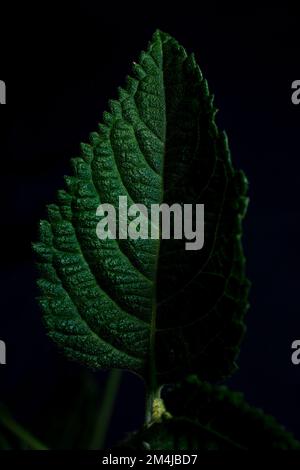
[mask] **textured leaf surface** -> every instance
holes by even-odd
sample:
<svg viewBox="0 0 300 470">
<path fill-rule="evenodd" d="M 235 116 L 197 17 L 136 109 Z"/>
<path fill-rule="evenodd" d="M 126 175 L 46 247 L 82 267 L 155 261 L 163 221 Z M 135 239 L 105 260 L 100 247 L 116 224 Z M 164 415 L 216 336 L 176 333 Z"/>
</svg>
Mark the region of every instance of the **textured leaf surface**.
<svg viewBox="0 0 300 470">
<path fill-rule="evenodd" d="M 41 274 L 39 282 L 40 300 L 49 334 L 63 349 L 67 356 L 94 368 L 124 368 L 133 370 L 148 379 L 150 369 L 156 368 L 161 384 L 195 371 L 204 379 L 220 378 L 232 371 L 244 329 L 243 316 L 247 306 L 248 283 L 244 273 L 244 259 L 241 246 L 241 221 L 245 211 L 247 183 L 243 174 L 233 169 L 225 135 L 215 125 L 213 100 L 193 56 L 188 54 L 172 37 L 156 31 L 146 53 L 142 52 L 139 63 L 133 65 L 133 73 L 119 93 L 119 100 L 111 101 L 97 132 L 91 134 L 91 144 L 81 144 L 81 156 L 73 160 L 73 176 L 66 178 L 66 190 L 59 191 L 57 204 L 48 206 L 48 220 L 40 223 L 40 240 L 35 246 Z M 95 228 L 99 220 L 95 212 L 100 203 L 109 203 L 118 208 L 119 196 L 128 196 L 128 204 L 141 203 L 149 208 L 152 203 L 201 203 L 205 205 L 205 244 L 201 251 L 185 251 L 185 240 L 98 240 Z"/>
<path fill-rule="evenodd" d="M 201 383 L 196 377 L 192 377 L 166 394 L 165 403 L 168 410 L 173 415 L 173 419 L 154 424 L 147 429 L 139 433 L 125 444 L 127 447 L 142 448 L 145 442 L 149 444 L 151 449 L 168 450 L 260 450 L 266 451 L 273 449 L 300 449 L 300 443 L 272 417 L 264 414 L 262 410 L 249 406 L 240 393 L 234 392 L 223 386 L 214 386 L 207 383 Z"/>
</svg>

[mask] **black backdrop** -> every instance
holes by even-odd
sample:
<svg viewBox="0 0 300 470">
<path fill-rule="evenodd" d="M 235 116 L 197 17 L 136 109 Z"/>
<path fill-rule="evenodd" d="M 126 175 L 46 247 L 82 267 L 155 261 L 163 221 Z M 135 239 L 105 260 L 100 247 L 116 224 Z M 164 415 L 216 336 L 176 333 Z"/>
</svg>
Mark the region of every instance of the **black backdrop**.
<svg viewBox="0 0 300 470">
<path fill-rule="evenodd" d="M 9 403 L 20 420 L 29 425 L 42 408 L 61 376 L 69 369 L 79 367 L 65 361 L 45 335 L 36 303 L 35 273 L 30 244 L 36 237 L 38 220 L 45 215 L 45 204 L 54 201 L 56 191 L 63 183 L 63 175 L 69 172 L 69 159 L 78 154 L 79 142 L 88 140 L 89 132 L 95 130 L 108 99 L 116 96 L 116 87 L 124 82 L 125 75 L 130 72 L 130 62 L 136 59 L 157 27 L 175 36 L 189 51 L 193 50 L 214 94 L 219 111 L 218 124 L 227 131 L 235 165 L 245 170 L 250 182 L 250 206 L 244 226 L 244 243 L 248 276 L 252 282 L 251 307 L 247 315 L 248 329 L 239 360 L 240 369 L 229 382 L 234 389 L 243 391 L 249 401 L 275 416 L 300 439 L 300 410 L 297 403 L 300 392 L 300 368 L 291 364 L 291 342 L 300 337 L 299 260 L 300 220 L 299 200 L 300 148 L 299 130 L 300 107 L 291 103 L 291 82 L 300 78 L 299 49 L 299 15 L 289 8 L 257 8 L 238 10 L 220 7 L 210 1 L 210 7 L 183 2 L 181 6 L 140 2 L 105 5 L 99 1 L 85 1 L 65 7 L 48 4 L 15 6 L 1 11 L 0 78 L 7 84 L 7 104 L 0 107 L 0 205 L 1 255 L 0 338 L 7 343 L 7 366 L 0 366 L 0 399 Z M 110 442 L 141 422 L 143 411 L 143 387 L 135 376 L 125 374 L 110 436 Z M 99 381 L 105 380 L 100 372 Z"/>
</svg>

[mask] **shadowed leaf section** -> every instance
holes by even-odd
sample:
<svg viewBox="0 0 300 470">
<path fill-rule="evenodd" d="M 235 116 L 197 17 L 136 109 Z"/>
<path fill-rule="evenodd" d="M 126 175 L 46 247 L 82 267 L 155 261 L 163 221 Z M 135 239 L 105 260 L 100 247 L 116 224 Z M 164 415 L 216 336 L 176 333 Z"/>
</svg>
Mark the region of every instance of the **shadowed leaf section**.
<svg viewBox="0 0 300 470">
<path fill-rule="evenodd" d="M 263 411 L 248 404 L 241 393 L 231 391 L 226 386 L 215 386 L 201 381 L 193 375 L 182 383 L 175 386 L 165 393 L 165 405 L 173 417 L 160 423 L 156 423 L 138 433 L 122 445 L 128 448 L 148 448 L 156 450 L 230 450 L 234 451 L 245 450 L 258 451 L 300 449 L 300 444 L 292 435 L 271 416 L 264 414 Z"/>
<path fill-rule="evenodd" d="M 202 379 L 221 379 L 233 371 L 244 329 L 243 317 L 247 308 L 248 282 L 245 277 L 245 262 L 241 244 L 241 222 L 247 206 L 247 182 L 243 172 L 233 169 L 226 137 L 216 126 L 213 98 L 194 58 L 169 35 L 156 31 L 146 52 L 141 53 L 139 62 L 133 64 L 132 76 L 127 77 L 126 85 L 118 90 L 118 99 L 109 101 L 109 112 L 104 112 L 102 122 L 91 135 L 89 144 L 82 144 L 80 156 L 72 160 L 73 174 L 66 178 L 66 189 L 58 191 L 57 202 L 48 206 L 48 219 L 41 222 L 39 240 L 34 246 L 40 273 L 39 286 L 40 294 L 39 301 L 50 337 L 60 346 L 68 357 L 95 369 L 124 368 L 138 373 L 148 382 L 155 374 L 159 383 L 174 381 L 190 373 L 198 373 Z M 186 251 L 185 240 L 128 239 L 100 240 L 95 233 L 99 218 L 95 213 L 99 204 L 110 203 L 118 210 L 119 196 L 127 196 L 128 204 L 141 203 L 150 209 L 151 204 L 205 204 L 205 246 L 200 251 Z"/>
</svg>

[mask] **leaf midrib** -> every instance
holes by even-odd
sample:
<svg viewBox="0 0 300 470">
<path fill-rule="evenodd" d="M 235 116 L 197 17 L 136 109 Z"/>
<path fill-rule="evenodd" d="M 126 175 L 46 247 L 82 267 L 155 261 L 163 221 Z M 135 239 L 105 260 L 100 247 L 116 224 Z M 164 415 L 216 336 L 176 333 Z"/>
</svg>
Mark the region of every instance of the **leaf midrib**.
<svg viewBox="0 0 300 470">
<path fill-rule="evenodd" d="M 157 290 L 158 270 L 158 266 L 161 243 L 161 237 L 159 236 L 155 261 L 154 281 L 153 288 L 152 311 L 150 329 L 149 359 L 150 364 L 149 371 L 150 376 L 148 378 L 150 390 L 148 391 L 156 393 L 158 387 L 157 382 L 155 350 L 156 327 L 157 307 Z M 161 73 L 162 93 L 164 106 L 163 113 L 164 117 L 163 140 L 164 149 L 163 156 L 161 183 L 162 188 L 161 192 L 162 198 L 161 204 L 164 198 L 164 163 L 166 151 L 166 130 L 167 126 L 166 111 L 166 99 L 164 79 L 164 59 L 163 46 L 169 39 L 163 43 L 160 32 L 158 30 L 158 37 L 160 42 L 161 64 Z"/>
</svg>

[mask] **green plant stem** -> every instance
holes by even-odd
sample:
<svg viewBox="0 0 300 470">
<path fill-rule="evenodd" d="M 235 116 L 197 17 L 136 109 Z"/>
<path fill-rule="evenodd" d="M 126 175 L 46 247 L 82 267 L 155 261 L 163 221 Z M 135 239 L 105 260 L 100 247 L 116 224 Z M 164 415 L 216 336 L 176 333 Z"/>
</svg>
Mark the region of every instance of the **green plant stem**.
<svg viewBox="0 0 300 470">
<path fill-rule="evenodd" d="M 147 426 L 151 423 L 152 419 L 153 403 L 155 398 L 160 398 L 160 388 L 157 383 L 156 358 L 155 348 L 156 330 L 156 316 L 157 312 L 156 299 L 156 288 L 157 282 L 154 283 L 153 305 L 151 321 L 150 334 L 150 343 L 149 366 L 148 379 L 146 382 L 146 392 L 145 415 L 145 426 Z M 158 260 L 159 254 L 159 246 L 158 248 L 156 258 L 156 268 L 155 272 L 157 273 Z"/>
<path fill-rule="evenodd" d="M 153 404 L 154 400 L 160 398 L 161 387 L 157 387 L 156 389 L 151 390 L 151 389 L 147 391 L 146 396 L 146 401 L 145 420 L 145 424 L 146 426 L 150 424 L 152 420 Z"/>
<path fill-rule="evenodd" d="M 118 369 L 114 369 L 110 371 L 107 381 L 100 409 L 97 419 L 96 419 L 94 431 L 90 445 L 90 449 L 95 450 L 101 450 L 104 448 L 107 432 L 108 431 L 115 402 L 119 389 L 121 381 L 122 375 L 122 371 Z"/>
<path fill-rule="evenodd" d="M 0 421 L 2 425 L 14 435 L 26 444 L 33 450 L 48 450 L 48 448 L 43 444 L 29 432 L 19 424 L 6 412 L 5 413 L 1 412 L 0 417 Z"/>
</svg>

